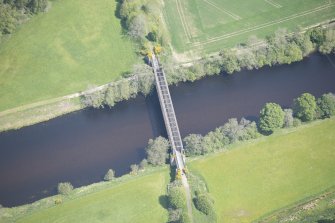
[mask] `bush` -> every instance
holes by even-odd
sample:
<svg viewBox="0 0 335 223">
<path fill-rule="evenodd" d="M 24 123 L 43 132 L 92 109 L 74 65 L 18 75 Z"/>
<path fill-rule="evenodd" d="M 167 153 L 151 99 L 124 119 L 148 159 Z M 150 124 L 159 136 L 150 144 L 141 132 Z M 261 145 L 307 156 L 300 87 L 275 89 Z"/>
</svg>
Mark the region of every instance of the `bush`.
<svg viewBox="0 0 335 223">
<path fill-rule="evenodd" d="M 144 170 L 148 165 L 148 161 L 145 159 L 144 159 L 140 162 L 139 166 L 140 170 Z"/>
<path fill-rule="evenodd" d="M 203 193 L 201 194 L 197 194 L 195 200 L 194 199 L 195 206 L 197 209 L 207 215 L 214 214 L 215 212 L 213 205 L 213 202 L 207 193 Z"/>
<path fill-rule="evenodd" d="M 169 222 L 178 222 L 181 217 L 182 211 L 181 209 L 175 209 L 169 208 Z"/>
<path fill-rule="evenodd" d="M 170 187 L 169 191 L 168 192 L 168 198 L 170 207 L 176 209 L 185 209 L 186 205 L 186 196 L 183 187 Z"/>
<path fill-rule="evenodd" d="M 115 179 L 115 171 L 111 169 L 109 169 L 105 175 L 104 178 L 105 181 L 111 181 Z"/>
<path fill-rule="evenodd" d="M 69 182 L 61 182 L 63 183 L 59 183 L 58 186 L 58 193 L 64 195 L 69 195 L 73 189 L 73 187 L 71 183 Z"/>
<path fill-rule="evenodd" d="M 56 198 L 54 201 L 55 205 L 63 204 L 61 203 L 63 202 L 61 198 Z"/>
<path fill-rule="evenodd" d="M 299 97 L 295 99 L 294 98 L 293 108 L 293 112 L 296 117 L 303 121 L 310 121 L 315 119 L 316 115 L 317 104 L 316 103 L 315 97 L 309 93 L 304 93 Z"/>
<path fill-rule="evenodd" d="M 168 153 L 167 152 L 169 147 L 169 143 L 168 140 L 162 137 L 158 137 L 154 140 L 150 139 L 148 143 L 148 145 L 146 149 L 147 157 L 148 162 L 154 166 L 161 165 L 165 164 L 168 157 Z"/>
<path fill-rule="evenodd" d="M 293 125 L 294 118 L 293 117 L 293 110 L 291 109 L 284 109 L 284 127 L 287 128 L 292 127 Z"/>
<path fill-rule="evenodd" d="M 318 111 L 320 118 L 329 118 L 334 115 L 335 115 L 335 95 L 331 93 L 330 93 L 322 95 L 317 101 L 318 109 Z"/>
<path fill-rule="evenodd" d="M 284 123 L 284 113 L 280 105 L 279 105 L 275 103 L 266 103 L 264 107 L 261 109 L 260 114 L 259 126 L 262 131 L 267 132 L 273 132 L 274 130 L 282 127 Z"/>
<path fill-rule="evenodd" d="M 294 118 L 293 121 L 293 126 L 296 127 L 300 126 L 301 124 L 301 120 L 297 118 Z"/>
<path fill-rule="evenodd" d="M 130 174 L 133 175 L 137 175 L 139 170 L 139 166 L 135 164 L 132 164 L 130 167 L 131 171 Z"/>
</svg>

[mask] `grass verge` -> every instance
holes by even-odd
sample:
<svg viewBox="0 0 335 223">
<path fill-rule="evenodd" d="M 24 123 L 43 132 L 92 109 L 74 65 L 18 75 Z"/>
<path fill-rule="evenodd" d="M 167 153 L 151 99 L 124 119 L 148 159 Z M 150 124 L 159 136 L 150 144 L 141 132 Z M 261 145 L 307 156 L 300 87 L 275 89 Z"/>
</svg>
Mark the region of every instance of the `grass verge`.
<svg viewBox="0 0 335 223">
<path fill-rule="evenodd" d="M 120 178 L 117 178 L 116 182 L 103 182 L 75 189 L 67 198 L 59 195 L 40 200 L 32 204 L 22 206 L 13 208 L 4 208 L 0 209 L 0 222 L 20 222 L 24 223 L 33 222 L 87 222 L 91 223 L 98 222 L 167 222 L 167 211 L 163 207 L 166 201 L 159 198 L 166 194 L 166 185 L 169 180 L 169 175 L 166 167 L 162 168 L 152 168 L 137 176 L 126 175 Z M 60 204 L 56 205 L 55 200 L 60 198 L 64 201 Z"/>
</svg>

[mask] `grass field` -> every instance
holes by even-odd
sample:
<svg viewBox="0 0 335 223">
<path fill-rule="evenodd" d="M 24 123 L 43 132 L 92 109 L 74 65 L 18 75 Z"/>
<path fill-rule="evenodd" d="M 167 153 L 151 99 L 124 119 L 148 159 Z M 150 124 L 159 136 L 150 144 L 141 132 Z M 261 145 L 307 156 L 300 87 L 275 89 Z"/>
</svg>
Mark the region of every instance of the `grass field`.
<svg viewBox="0 0 335 223">
<path fill-rule="evenodd" d="M 335 0 L 329 0 L 236 0 L 232 1 L 228 0 L 172 0 L 170 1 L 165 1 L 165 10 L 164 15 L 168 28 L 171 33 L 173 47 L 179 53 L 191 50 L 194 52 L 206 52 L 204 53 L 216 52 L 226 47 L 232 47 L 239 43 L 246 42 L 249 37 L 253 35 L 262 38 L 274 32 L 279 28 L 286 28 L 290 31 L 295 30 L 298 26 L 305 27 L 313 25 L 329 19 L 335 18 Z"/>
<path fill-rule="evenodd" d="M 62 223 L 73 222 L 89 223 L 102 222 L 124 223 L 127 222 L 131 223 L 136 222 L 140 223 L 157 222 L 166 222 L 168 216 L 167 211 L 160 203 L 159 197 L 166 194 L 166 186 L 169 180 L 168 170 L 160 171 L 123 182 L 105 189 L 66 201 L 62 204 L 38 211 L 19 219 L 17 222 L 24 223 L 34 223 L 41 222 L 45 223 L 52 222 Z"/>
<path fill-rule="evenodd" d="M 124 38 L 119 20 L 115 16 L 116 1 L 104 0 L 94 2 L 87 0 L 58 0 L 52 2 L 52 6 L 49 12 L 35 16 L 27 23 L 23 25 L 9 38 L 0 44 L 0 111 L 42 100 L 62 96 L 84 90 L 91 84 L 100 85 L 117 79 L 121 73 L 132 69 L 132 65 L 137 60 L 133 48 L 132 43 Z"/>
<path fill-rule="evenodd" d="M 276 210 L 305 198 L 321 192 L 335 185 L 335 149 L 334 145 L 335 139 L 335 118 L 321 122 L 317 122 L 286 134 L 276 134 L 272 136 L 263 138 L 255 142 L 251 142 L 225 153 L 213 155 L 208 158 L 195 161 L 189 164 L 191 170 L 203 177 L 207 183 L 210 193 L 215 201 L 215 208 L 217 211 L 219 222 L 250 222 L 268 213 Z"/>
</svg>

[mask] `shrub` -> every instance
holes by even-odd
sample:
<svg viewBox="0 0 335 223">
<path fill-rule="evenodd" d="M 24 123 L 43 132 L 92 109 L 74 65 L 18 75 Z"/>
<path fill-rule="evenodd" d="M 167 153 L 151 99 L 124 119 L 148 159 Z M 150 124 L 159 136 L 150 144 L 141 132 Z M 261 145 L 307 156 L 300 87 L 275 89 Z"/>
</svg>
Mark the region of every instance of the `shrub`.
<svg viewBox="0 0 335 223">
<path fill-rule="evenodd" d="M 130 167 L 131 171 L 130 174 L 133 175 L 137 175 L 139 170 L 139 166 L 135 164 L 132 164 Z"/>
<path fill-rule="evenodd" d="M 296 117 L 303 121 L 310 121 L 315 119 L 316 115 L 316 107 L 317 109 L 316 101 L 314 96 L 308 93 L 304 93 L 299 97 L 295 99 L 294 98 L 293 108 L 293 112 Z"/>
<path fill-rule="evenodd" d="M 214 214 L 215 212 L 213 205 L 213 202 L 207 193 L 203 193 L 201 194 L 197 194 L 195 199 L 194 202 L 197 209 L 207 215 Z"/>
<path fill-rule="evenodd" d="M 184 209 L 186 206 L 186 196 L 183 187 L 170 187 L 169 191 L 168 192 L 168 198 L 170 207 L 174 208 L 175 209 L 180 209 L 178 208 Z"/>
<path fill-rule="evenodd" d="M 105 175 L 104 178 L 105 181 L 111 181 L 115 179 L 115 171 L 111 169 L 109 169 Z"/>
<path fill-rule="evenodd" d="M 147 157 L 148 162 L 154 166 L 166 164 L 165 163 L 168 157 L 168 153 L 167 152 L 169 147 L 169 143 L 168 140 L 162 137 L 158 137 L 154 140 L 150 139 L 148 143 L 148 145 L 146 149 Z"/>
<path fill-rule="evenodd" d="M 140 162 L 139 166 L 140 170 L 144 170 L 148 165 L 148 161 L 145 159 L 144 159 Z"/>
<path fill-rule="evenodd" d="M 62 203 L 62 199 L 60 198 L 56 198 L 54 201 L 55 205 L 63 204 Z"/>
<path fill-rule="evenodd" d="M 287 128 L 292 127 L 293 125 L 294 118 L 293 117 L 293 110 L 291 109 L 284 109 L 284 127 Z"/>
<path fill-rule="evenodd" d="M 58 193 L 64 195 L 69 195 L 73 189 L 73 187 L 71 183 L 69 182 L 61 182 L 63 183 L 59 183 L 58 186 Z"/>
<path fill-rule="evenodd" d="M 320 118 L 329 118 L 334 115 L 335 115 L 335 95 L 331 93 L 327 93 L 329 94 L 324 94 L 317 100 L 318 110 L 318 111 Z"/>
<path fill-rule="evenodd" d="M 300 126 L 301 124 L 301 120 L 297 118 L 294 118 L 293 121 L 293 126 L 296 127 Z"/>
<path fill-rule="evenodd" d="M 274 130 L 282 127 L 284 123 L 284 113 L 280 105 L 279 105 L 275 103 L 266 103 L 264 107 L 261 109 L 260 114 L 259 126 L 262 131 L 267 132 L 273 132 Z"/>
<path fill-rule="evenodd" d="M 175 209 L 169 208 L 169 222 L 178 222 L 181 217 L 182 210 L 180 209 Z"/>
</svg>

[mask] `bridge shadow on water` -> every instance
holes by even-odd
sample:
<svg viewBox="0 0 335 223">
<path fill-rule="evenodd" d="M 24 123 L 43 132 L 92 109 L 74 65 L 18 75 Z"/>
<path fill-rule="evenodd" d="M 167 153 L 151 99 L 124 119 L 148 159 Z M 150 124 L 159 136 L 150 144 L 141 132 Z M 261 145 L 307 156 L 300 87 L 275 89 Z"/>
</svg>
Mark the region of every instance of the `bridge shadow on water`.
<svg viewBox="0 0 335 223">
<path fill-rule="evenodd" d="M 152 127 L 152 134 L 155 138 L 159 136 L 163 137 L 168 138 L 166 129 L 163 116 L 161 109 L 157 92 L 156 88 L 153 88 L 151 92 L 146 98 L 145 100 L 151 127 Z"/>
</svg>

